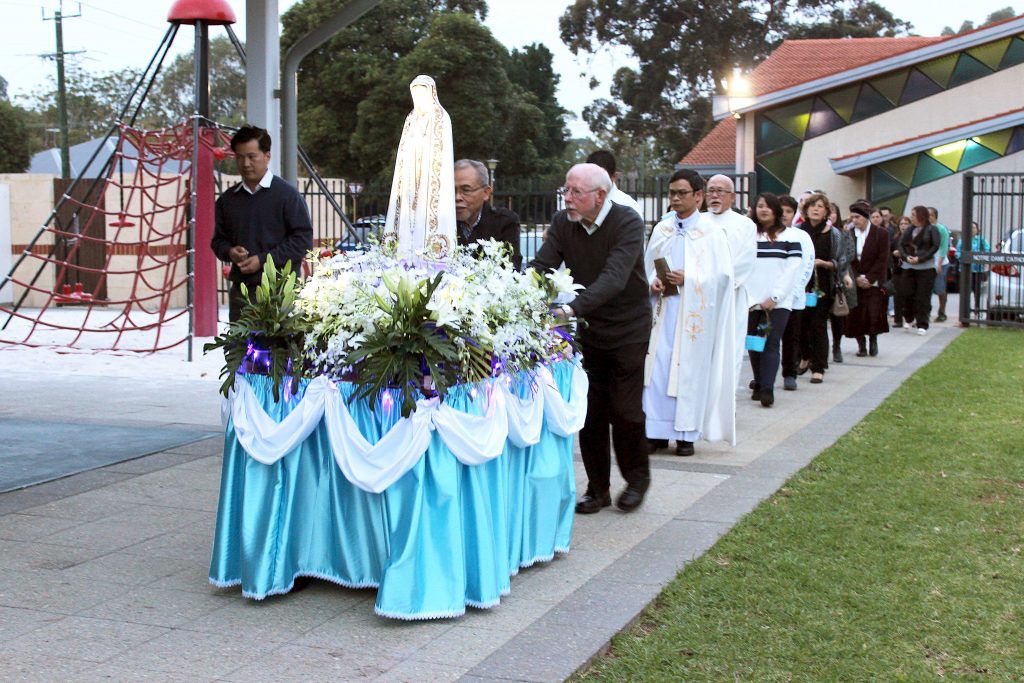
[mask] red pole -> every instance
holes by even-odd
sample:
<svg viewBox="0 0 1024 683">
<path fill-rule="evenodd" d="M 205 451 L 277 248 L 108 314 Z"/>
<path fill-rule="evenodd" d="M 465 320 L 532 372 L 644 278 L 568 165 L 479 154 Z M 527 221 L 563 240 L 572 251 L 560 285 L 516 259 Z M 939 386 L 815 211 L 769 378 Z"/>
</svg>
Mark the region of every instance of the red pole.
<svg viewBox="0 0 1024 683">
<path fill-rule="evenodd" d="M 196 170 L 196 201 L 195 228 L 194 331 L 196 337 L 211 337 L 217 334 L 218 311 L 217 288 L 217 259 L 210 246 L 214 229 L 215 202 L 214 181 L 214 159 L 212 148 L 217 131 L 210 128 L 200 128 L 200 134 L 204 143 L 199 145 Z"/>
</svg>

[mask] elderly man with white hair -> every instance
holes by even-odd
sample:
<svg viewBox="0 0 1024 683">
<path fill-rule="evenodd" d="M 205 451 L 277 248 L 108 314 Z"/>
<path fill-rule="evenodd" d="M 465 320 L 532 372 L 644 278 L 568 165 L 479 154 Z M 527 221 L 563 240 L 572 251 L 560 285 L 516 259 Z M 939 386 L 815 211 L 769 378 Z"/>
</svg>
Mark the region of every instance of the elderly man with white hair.
<svg viewBox="0 0 1024 683">
<path fill-rule="evenodd" d="M 617 507 L 628 512 L 640 507 L 650 482 L 649 460 L 642 400 L 644 363 L 651 331 L 652 313 L 643 258 L 645 229 L 641 217 L 633 210 L 608 199 L 612 184 L 607 172 L 595 164 L 577 164 L 569 170 L 563 192 L 566 209 L 554 215 L 546 239 L 530 265 L 541 273 L 565 263 L 576 282 L 584 286 L 575 299 L 561 307 L 560 313 L 581 319 L 577 339 L 583 352 L 583 366 L 589 377 L 588 412 L 580 437 L 581 454 L 588 478 L 588 488 L 575 507 L 578 514 L 592 514 L 611 504 L 610 485 L 611 448 L 614 444 L 617 464 L 627 486 L 617 498 Z"/>
</svg>

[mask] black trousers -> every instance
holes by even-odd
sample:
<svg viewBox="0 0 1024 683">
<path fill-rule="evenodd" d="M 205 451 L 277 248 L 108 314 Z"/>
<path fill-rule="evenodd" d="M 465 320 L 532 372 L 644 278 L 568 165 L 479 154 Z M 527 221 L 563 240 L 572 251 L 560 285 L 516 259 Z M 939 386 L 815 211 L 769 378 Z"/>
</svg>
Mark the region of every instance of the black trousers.
<svg viewBox="0 0 1024 683">
<path fill-rule="evenodd" d="M 589 378 L 588 409 L 585 423 L 580 433 L 581 455 L 588 478 L 588 488 L 591 493 L 600 495 L 610 489 L 611 446 L 613 445 L 620 474 L 629 483 L 644 484 L 650 480 L 648 449 L 642 400 L 644 363 L 648 346 L 647 341 L 611 349 L 599 349 L 582 345 L 583 365 Z"/>
<path fill-rule="evenodd" d="M 810 370 L 814 373 L 823 373 L 827 362 L 829 349 L 828 326 L 832 303 L 832 296 L 819 296 L 817 304 L 814 308 L 805 308 L 801 316 L 801 328 L 800 332 L 801 346 L 801 359 L 809 362 Z"/>
<path fill-rule="evenodd" d="M 829 318 L 832 335 L 832 349 L 839 349 L 841 344 L 841 340 L 844 334 L 845 328 L 846 317 L 836 316 L 830 313 Z"/>
<path fill-rule="evenodd" d="M 783 377 L 796 377 L 801 357 L 800 338 L 803 309 L 791 310 L 782 338 L 781 347 L 781 365 Z"/>
<path fill-rule="evenodd" d="M 748 355 L 755 383 L 759 390 L 772 391 L 780 363 L 780 346 L 790 315 L 790 310 L 775 308 L 769 314 L 771 329 L 762 352 L 748 350 Z M 756 334 L 757 327 L 764 319 L 764 312 L 760 310 L 748 312 L 748 335 Z"/>
<path fill-rule="evenodd" d="M 934 268 L 920 270 L 914 269 L 903 269 L 900 287 L 900 291 L 903 296 L 903 303 L 902 312 L 906 323 L 916 322 L 918 328 L 928 329 L 931 309 L 931 298 L 936 275 Z"/>
<path fill-rule="evenodd" d="M 233 282 L 229 294 L 229 322 L 234 322 L 238 320 L 242 309 L 246 302 L 246 300 L 241 291 L 239 283 Z M 247 285 L 249 292 L 249 302 L 255 302 L 255 292 L 257 285 Z"/>
</svg>

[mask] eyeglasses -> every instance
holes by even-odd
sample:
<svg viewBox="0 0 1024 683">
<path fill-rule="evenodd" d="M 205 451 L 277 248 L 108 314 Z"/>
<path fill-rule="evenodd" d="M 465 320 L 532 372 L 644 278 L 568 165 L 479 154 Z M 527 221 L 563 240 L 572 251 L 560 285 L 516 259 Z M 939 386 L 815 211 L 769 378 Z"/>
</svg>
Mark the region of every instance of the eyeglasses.
<svg viewBox="0 0 1024 683">
<path fill-rule="evenodd" d="M 710 187 L 706 189 L 706 194 L 711 195 L 724 195 L 733 194 L 735 190 L 731 190 L 723 188 L 712 188 Z"/>
<path fill-rule="evenodd" d="M 576 199 L 581 197 L 586 194 L 598 191 L 601 188 L 597 188 L 586 190 L 564 186 L 558 189 L 562 195 L 568 195 Z"/>
<path fill-rule="evenodd" d="M 682 198 L 688 196 L 686 195 L 695 194 L 695 192 L 691 190 L 674 190 L 670 189 L 668 192 L 669 198 Z"/>
<path fill-rule="evenodd" d="M 487 186 L 468 187 L 470 186 L 462 186 L 455 189 L 455 193 L 458 195 L 466 196 L 476 192 L 482 189 Z"/>
</svg>

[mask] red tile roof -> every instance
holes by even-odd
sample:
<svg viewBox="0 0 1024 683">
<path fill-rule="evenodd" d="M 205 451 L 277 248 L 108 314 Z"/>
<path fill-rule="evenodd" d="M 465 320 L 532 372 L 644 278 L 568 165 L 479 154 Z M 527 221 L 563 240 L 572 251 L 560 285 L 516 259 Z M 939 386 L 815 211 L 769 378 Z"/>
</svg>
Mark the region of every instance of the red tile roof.
<svg viewBox="0 0 1024 683">
<path fill-rule="evenodd" d="M 838 161 L 878 151 L 884 149 L 912 142 L 916 140 L 986 122 L 992 120 L 1018 113 L 1024 112 L 1024 107 L 998 113 L 993 115 L 941 129 L 920 134 L 912 137 L 859 151 L 838 157 L 834 157 L 832 161 Z"/>
<path fill-rule="evenodd" d="M 736 120 L 731 115 L 721 121 L 695 146 L 678 162 L 685 167 L 712 165 L 719 166 L 723 165 L 734 166 L 736 159 Z"/>
<path fill-rule="evenodd" d="M 901 38 L 817 39 L 784 41 L 766 60 L 757 66 L 748 78 L 752 97 L 757 97 L 842 72 L 930 45 L 948 39 L 947 37 L 901 37 Z"/>
</svg>

